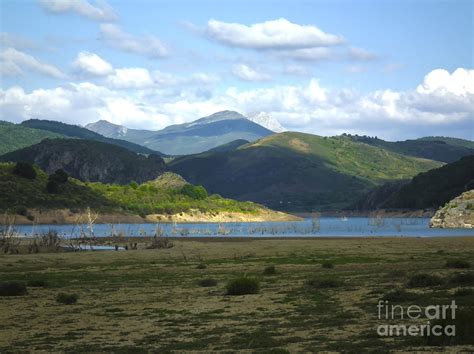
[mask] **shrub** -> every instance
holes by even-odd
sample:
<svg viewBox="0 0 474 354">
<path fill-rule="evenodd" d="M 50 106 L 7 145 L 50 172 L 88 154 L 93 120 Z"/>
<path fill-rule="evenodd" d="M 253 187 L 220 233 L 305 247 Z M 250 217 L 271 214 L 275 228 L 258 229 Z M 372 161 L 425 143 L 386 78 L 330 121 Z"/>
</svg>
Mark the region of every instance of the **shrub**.
<svg viewBox="0 0 474 354">
<path fill-rule="evenodd" d="M 76 303 L 78 299 L 78 295 L 76 294 L 59 293 L 56 298 L 56 300 L 58 303 L 70 305 Z"/>
<path fill-rule="evenodd" d="M 174 243 L 167 238 L 168 237 L 154 236 L 153 240 L 151 244 L 148 248 L 153 249 L 168 249 L 174 247 Z"/>
<path fill-rule="evenodd" d="M 418 274 L 411 277 L 408 283 L 408 286 L 412 288 L 420 287 L 424 287 L 435 286 L 443 284 L 443 280 L 441 277 L 434 275 L 423 273 L 419 274 Z"/>
<path fill-rule="evenodd" d="M 138 187 L 138 183 L 135 181 L 131 181 L 130 183 L 130 187 L 134 189 L 137 189 Z"/>
<path fill-rule="evenodd" d="M 15 281 L 8 281 L 6 282 L 1 282 L 0 285 L 0 296 L 20 296 L 28 294 L 26 286 L 27 285 L 23 282 Z"/>
<path fill-rule="evenodd" d="M 13 170 L 13 173 L 19 176 L 29 179 L 35 179 L 36 177 L 36 172 L 32 164 L 27 162 L 17 162 Z"/>
<path fill-rule="evenodd" d="M 474 289 L 470 288 L 461 288 L 457 290 L 456 290 L 454 294 L 454 296 L 460 297 L 465 296 L 469 296 L 474 295 Z"/>
<path fill-rule="evenodd" d="M 333 263 L 325 262 L 327 263 L 323 263 L 321 264 L 322 268 L 330 269 L 334 268 L 334 264 Z"/>
<path fill-rule="evenodd" d="M 202 200 L 207 198 L 208 194 L 206 190 L 203 186 L 194 186 L 190 184 L 186 184 L 180 189 L 181 194 L 185 195 L 193 199 L 198 200 Z"/>
<path fill-rule="evenodd" d="M 46 187 L 46 191 L 51 194 L 57 194 L 59 191 L 59 185 L 56 181 L 52 180 L 49 180 L 47 183 Z"/>
<path fill-rule="evenodd" d="M 198 281 L 198 285 L 204 287 L 213 287 L 217 285 L 217 280 L 212 278 L 206 278 Z"/>
<path fill-rule="evenodd" d="M 463 260 L 457 259 L 453 259 L 455 260 L 448 260 L 446 263 L 446 267 L 451 268 L 463 269 L 470 268 L 470 262 Z"/>
<path fill-rule="evenodd" d="M 236 295 L 257 294 L 259 291 L 259 282 L 257 279 L 245 276 L 240 277 L 232 280 L 228 282 L 226 287 L 228 295 Z"/>
<path fill-rule="evenodd" d="M 52 180 L 58 183 L 59 184 L 63 184 L 67 182 L 68 180 L 69 175 L 62 169 L 59 169 L 49 176 L 49 180 Z"/>
<path fill-rule="evenodd" d="M 308 280 L 305 283 L 308 287 L 321 289 L 328 288 L 334 288 L 338 287 L 343 284 L 342 283 L 339 279 L 333 278 L 316 278 Z"/>
<path fill-rule="evenodd" d="M 26 207 L 22 206 L 17 206 L 15 210 L 16 214 L 24 216 L 27 216 L 28 215 L 28 211 Z"/>
<path fill-rule="evenodd" d="M 206 269 L 207 267 L 207 265 L 203 263 L 201 263 L 195 267 L 197 268 L 195 269 Z"/>
<path fill-rule="evenodd" d="M 272 266 L 266 266 L 268 267 L 264 268 L 263 274 L 266 275 L 275 275 L 277 273 L 276 269 L 274 265 L 270 265 Z"/>
<path fill-rule="evenodd" d="M 31 279 L 27 281 L 27 286 L 32 287 L 46 287 L 48 282 L 42 279 Z"/>
<path fill-rule="evenodd" d="M 385 300 L 392 302 L 399 302 L 410 301 L 414 300 L 418 297 L 416 293 L 408 292 L 402 289 L 396 289 L 398 290 L 394 290 L 387 293 L 380 299 Z"/>
<path fill-rule="evenodd" d="M 450 282 L 456 284 L 473 284 L 474 282 L 474 273 L 457 273 L 451 278 Z"/>
</svg>

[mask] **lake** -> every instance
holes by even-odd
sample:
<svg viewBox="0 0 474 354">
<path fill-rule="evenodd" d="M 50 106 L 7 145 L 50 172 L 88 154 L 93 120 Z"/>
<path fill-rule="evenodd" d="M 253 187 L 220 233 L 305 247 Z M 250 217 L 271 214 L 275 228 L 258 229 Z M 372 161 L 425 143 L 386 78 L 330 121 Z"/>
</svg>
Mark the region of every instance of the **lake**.
<svg viewBox="0 0 474 354">
<path fill-rule="evenodd" d="M 470 236 L 474 236 L 474 229 L 429 229 L 429 218 L 378 218 L 356 217 L 343 218 L 333 217 L 322 217 L 317 219 L 310 218 L 295 222 L 266 222 L 262 223 L 250 222 L 226 223 L 191 223 L 169 224 L 165 223 L 155 224 L 96 224 L 93 228 L 94 236 L 101 237 L 114 235 L 133 236 L 154 236 L 158 227 L 160 235 L 168 236 L 206 237 L 213 236 L 240 237 L 276 237 L 280 236 L 289 237 L 361 237 L 374 236 L 391 237 L 395 236 L 412 237 Z M 21 225 L 14 227 L 17 232 L 28 236 L 54 230 L 64 237 L 76 237 L 81 236 L 81 232 L 89 232 L 86 225 L 58 225 Z"/>
</svg>

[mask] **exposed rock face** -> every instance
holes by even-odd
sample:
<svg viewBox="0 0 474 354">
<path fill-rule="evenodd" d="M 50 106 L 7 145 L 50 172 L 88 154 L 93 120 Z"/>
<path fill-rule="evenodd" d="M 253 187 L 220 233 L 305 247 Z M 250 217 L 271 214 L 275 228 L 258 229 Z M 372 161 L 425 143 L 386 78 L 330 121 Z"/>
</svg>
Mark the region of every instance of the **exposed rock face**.
<svg viewBox="0 0 474 354">
<path fill-rule="evenodd" d="M 53 173 L 58 169 L 63 169 L 71 176 L 83 181 L 125 184 L 135 181 L 139 183 L 155 179 L 167 169 L 164 160 L 156 155 L 143 156 L 132 152 L 124 148 L 109 144 L 94 141 L 74 139 L 47 139 L 40 143 L 2 156 L 2 161 L 26 161 L 37 165 L 49 174 Z"/>
<path fill-rule="evenodd" d="M 474 228 L 474 190 L 470 190 L 453 199 L 443 207 L 438 210 L 430 221 L 430 226 L 438 228 Z"/>
</svg>

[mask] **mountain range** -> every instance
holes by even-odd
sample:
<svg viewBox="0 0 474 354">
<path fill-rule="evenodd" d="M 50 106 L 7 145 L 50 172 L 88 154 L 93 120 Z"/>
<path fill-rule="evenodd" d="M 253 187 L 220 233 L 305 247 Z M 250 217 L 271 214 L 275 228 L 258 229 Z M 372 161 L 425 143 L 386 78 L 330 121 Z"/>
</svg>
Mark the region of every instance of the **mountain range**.
<svg viewBox="0 0 474 354">
<path fill-rule="evenodd" d="M 272 131 L 248 119 L 244 116 L 234 111 L 222 111 L 199 119 L 189 123 L 172 125 L 158 131 L 131 129 L 102 120 L 94 123 L 88 124 L 86 128 L 97 133 L 110 138 L 121 139 L 142 145 L 154 150 L 160 151 L 169 155 L 184 155 L 200 153 L 224 144 L 241 139 L 249 141 L 254 141 L 274 133 Z"/>
</svg>

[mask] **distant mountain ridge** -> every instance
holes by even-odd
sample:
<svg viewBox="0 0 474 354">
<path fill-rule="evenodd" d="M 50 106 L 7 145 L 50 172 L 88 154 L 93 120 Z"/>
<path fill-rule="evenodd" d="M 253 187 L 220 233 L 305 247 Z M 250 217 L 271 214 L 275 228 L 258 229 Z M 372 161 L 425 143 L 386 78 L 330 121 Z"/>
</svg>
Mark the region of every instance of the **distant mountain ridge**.
<svg viewBox="0 0 474 354">
<path fill-rule="evenodd" d="M 31 128 L 8 122 L 0 121 L 0 155 L 38 143 L 47 138 L 61 138 L 66 136 L 55 133 L 49 131 Z"/>
<path fill-rule="evenodd" d="M 104 121 L 88 124 L 85 128 L 108 137 L 122 139 L 142 145 L 162 152 L 171 155 L 183 155 L 200 153 L 224 144 L 237 140 L 246 140 L 251 142 L 274 133 L 274 132 L 248 119 L 244 116 L 237 112 L 231 111 L 221 111 L 191 122 L 169 126 L 163 129 L 158 131 L 130 129 Z"/>
<path fill-rule="evenodd" d="M 456 161 L 465 156 L 474 155 L 474 142 L 461 139 L 438 137 L 429 137 L 412 140 L 398 141 L 394 142 L 386 141 L 373 137 L 353 135 L 346 135 L 355 141 L 365 143 L 373 146 L 377 146 L 391 151 L 406 155 L 434 160 L 448 163 Z"/>
<path fill-rule="evenodd" d="M 8 153 L 0 157 L 0 161 L 9 162 L 25 161 L 37 165 L 49 174 L 53 173 L 58 169 L 62 169 L 73 177 L 86 182 L 95 182 L 127 184 L 133 181 L 140 183 L 154 179 L 166 171 L 166 166 L 162 158 L 157 155 L 152 154 L 147 157 L 133 152 L 125 148 L 111 144 L 96 141 L 80 139 L 45 139 L 41 143 Z"/>
<path fill-rule="evenodd" d="M 68 124 L 56 121 L 33 119 L 22 121 L 21 126 L 53 132 L 67 137 L 91 140 L 107 143 L 114 145 L 123 147 L 133 152 L 145 154 L 154 154 L 163 155 L 161 152 L 153 150 L 144 146 L 127 141 L 118 139 L 113 139 L 91 131 L 85 128 L 75 125 Z"/>
</svg>

